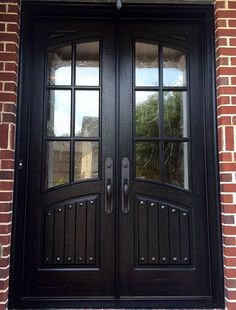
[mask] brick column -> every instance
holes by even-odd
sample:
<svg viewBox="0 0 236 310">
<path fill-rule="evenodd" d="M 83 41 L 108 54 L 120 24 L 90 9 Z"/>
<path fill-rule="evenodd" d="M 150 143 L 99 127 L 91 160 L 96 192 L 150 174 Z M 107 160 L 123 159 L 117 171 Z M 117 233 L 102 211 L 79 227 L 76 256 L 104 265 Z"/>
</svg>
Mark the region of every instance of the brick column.
<svg viewBox="0 0 236 310">
<path fill-rule="evenodd" d="M 216 37 L 216 52 L 217 74 L 217 94 L 218 124 L 219 146 L 221 186 L 222 217 L 223 229 L 224 264 L 225 284 L 226 304 L 227 308 L 231 310 L 236 309 L 236 143 L 235 139 L 236 131 L 236 0 L 232 1 L 228 0 L 223 1 L 215 0 L 215 7 Z"/>
<path fill-rule="evenodd" d="M 19 36 L 19 18 L 20 12 L 19 1 L 15 0 L 1 0 L 0 3 L 0 241 L 3 246 L 3 256 L 0 260 L 0 309 L 6 309 L 8 297 L 9 264 L 10 252 L 11 230 L 13 191 L 14 165 L 15 123 L 16 125 L 16 99 L 17 77 L 18 58 Z"/>
</svg>

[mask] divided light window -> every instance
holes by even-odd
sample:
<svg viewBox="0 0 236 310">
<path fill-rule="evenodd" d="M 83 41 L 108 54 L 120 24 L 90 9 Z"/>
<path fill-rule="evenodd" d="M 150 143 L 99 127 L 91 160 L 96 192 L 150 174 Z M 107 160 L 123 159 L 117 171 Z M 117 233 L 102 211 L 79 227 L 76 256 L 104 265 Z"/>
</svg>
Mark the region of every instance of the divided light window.
<svg viewBox="0 0 236 310">
<path fill-rule="evenodd" d="M 189 119 L 188 112 L 188 94 L 186 57 L 186 53 L 180 50 L 160 45 L 155 42 L 149 42 L 135 41 L 135 60 L 134 107 L 134 135 L 136 167 L 135 175 L 137 179 L 162 182 L 187 189 L 189 189 L 189 142 L 188 123 Z"/>
<path fill-rule="evenodd" d="M 100 95 L 101 91 L 100 70 L 100 41 L 91 41 L 68 45 L 52 49 L 47 53 L 47 70 L 45 108 L 44 139 L 44 180 L 43 188 L 48 189 L 57 186 L 76 181 L 95 179 L 99 177 L 99 160 L 100 138 Z"/>
</svg>

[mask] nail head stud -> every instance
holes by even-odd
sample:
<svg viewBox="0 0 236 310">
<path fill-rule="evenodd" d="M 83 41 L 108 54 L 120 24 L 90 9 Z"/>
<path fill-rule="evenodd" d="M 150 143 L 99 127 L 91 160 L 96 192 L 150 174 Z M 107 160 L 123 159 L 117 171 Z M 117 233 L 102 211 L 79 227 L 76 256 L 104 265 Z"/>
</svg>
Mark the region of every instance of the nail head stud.
<svg viewBox="0 0 236 310">
<path fill-rule="evenodd" d="M 154 257 L 152 257 L 152 261 L 155 261 L 157 259 Z"/>
<path fill-rule="evenodd" d="M 155 204 L 153 202 L 150 204 L 152 208 L 153 206 L 154 208 Z"/>
<path fill-rule="evenodd" d="M 89 257 L 89 261 L 93 261 L 93 258 L 91 257 Z"/>
<path fill-rule="evenodd" d="M 58 258 L 55 260 L 60 261 L 60 257 L 56 257 Z"/>
<path fill-rule="evenodd" d="M 142 263 L 145 259 L 143 258 L 145 257 L 141 257 L 140 261 L 141 259 Z"/>
<path fill-rule="evenodd" d="M 67 260 L 70 261 L 71 261 L 71 257 L 68 257 Z"/>
<path fill-rule="evenodd" d="M 58 212 L 61 212 L 63 210 L 60 208 L 59 207 Z"/>
<path fill-rule="evenodd" d="M 79 257 L 79 261 L 82 261 L 84 259 L 81 257 Z"/>
<path fill-rule="evenodd" d="M 165 261 L 166 261 L 166 257 L 163 257 L 162 260 Z"/>
</svg>

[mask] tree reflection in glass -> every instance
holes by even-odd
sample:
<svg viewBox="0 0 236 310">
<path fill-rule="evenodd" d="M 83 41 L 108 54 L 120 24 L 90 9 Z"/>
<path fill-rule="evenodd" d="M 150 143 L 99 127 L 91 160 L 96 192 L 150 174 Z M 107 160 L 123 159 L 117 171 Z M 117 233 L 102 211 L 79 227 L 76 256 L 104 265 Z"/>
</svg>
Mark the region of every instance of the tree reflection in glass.
<svg viewBox="0 0 236 310">
<path fill-rule="evenodd" d="M 165 143 L 164 144 L 164 178 L 166 183 L 168 183 L 172 184 L 176 186 L 183 187 L 187 189 L 189 188 L 188 179 L 188 157 L 187 142 L 167 142 Z"/>
<path fill-rule="evenodd" d="M 157 180 L 161 179 L 160 178 L 160 173 L 159 152 L 159 143 L 143 142 L 137 142 L 136 145 L 136 177 L 139 178 Z"/>
<path fill-rule="evenodd" d="M 146 91 L 136 91 L 136 136 L 151 137 L 155 137 L 159 135 L 159 103 L 158 92 Z"/>
<path fill-rule="evenodd" d="M 164 108 L 164 136 L 167 137 L 187 137 L 187 109 L 186 104 L 187 106 L 186 97 L 186 92 L 174 91 L 170 91 L 168 92 L 164 92 L 163 96 Z"/>
</svg>

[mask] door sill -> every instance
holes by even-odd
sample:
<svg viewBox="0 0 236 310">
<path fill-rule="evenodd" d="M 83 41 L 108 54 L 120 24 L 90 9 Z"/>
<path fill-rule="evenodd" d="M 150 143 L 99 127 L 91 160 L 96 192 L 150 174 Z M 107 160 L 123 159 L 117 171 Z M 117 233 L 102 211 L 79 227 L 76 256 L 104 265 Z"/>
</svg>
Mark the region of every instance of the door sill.
<svg viewBox="0 0 236 310">
<path fill-rule="evenodd" d="M 64 309 L 73 308 L 71 309 L 90 308 L 108 308 L 112 309 L 127 308 L 142 308 L 146 309 L 189 308 L 206 308 L 210 309 L 215 308 L 222 308 L 223 305 L 215 303 L 210 296 L 171 297 L 143 297 L 123 297 L 119 299 L 113 299 L 109 297 L 105 298 L 87 299 L 79 299 L 55 298 L 51 297 L 45 298 L 28 298 L 26 297 L 22 298 L 20 302 L 11 306 L 10 304 L 8 309 L 46 309 L 44 308 Z"/>
</svg>

